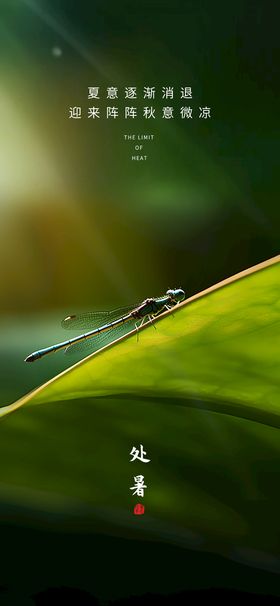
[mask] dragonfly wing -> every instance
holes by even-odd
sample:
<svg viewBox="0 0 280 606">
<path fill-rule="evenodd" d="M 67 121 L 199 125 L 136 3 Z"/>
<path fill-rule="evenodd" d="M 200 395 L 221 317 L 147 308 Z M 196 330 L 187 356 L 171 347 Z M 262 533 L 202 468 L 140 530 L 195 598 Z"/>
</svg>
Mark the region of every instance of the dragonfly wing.
<svg viewBox="0 0 280 606">
<path fill-rule="evenodd" d="M 62 327 L 66 329 L 77 330 L 85 328 L 90 328 L 94 329 L 104 325 L 110 323 L 119 318 L 129 313 L 139 305 L 135 304 L 124 307 L 118 308 L 110 311 L 104 311 L 88 312 L 77 315 L 71 315 L 65 318 L 61 323 Z"/>
<path fill-rule="evenodd" d="M 64 353 L 68 355 L 69 354 L 74 354 L 82 352 L 89 350 L 93 352 L 98 350 L 108 344 L 123 336 L 133 329 L 135 325 L 135 320 L 132 320 L 118 327 L 117 327 L 96 335 L 91 338 L 82 341 L 74 344 L 67 347 Z"/>
</svg>

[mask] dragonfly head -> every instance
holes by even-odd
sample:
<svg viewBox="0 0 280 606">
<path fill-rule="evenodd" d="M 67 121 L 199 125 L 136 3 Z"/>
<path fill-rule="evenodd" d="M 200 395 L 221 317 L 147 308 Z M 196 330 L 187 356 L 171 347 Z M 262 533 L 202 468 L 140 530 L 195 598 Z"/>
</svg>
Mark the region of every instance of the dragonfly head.
<svg viewBox="0 0 280 606">
<path fill-rule="evenodd" d="M 183 289 L 179 288 L 175 289 L 171 289 L 167 290 L 166 295 L 168 295 L 171 299 L 174 304 L 178 303 L 184 300 L 185 298 L 185 293 Z"/>
</svg>

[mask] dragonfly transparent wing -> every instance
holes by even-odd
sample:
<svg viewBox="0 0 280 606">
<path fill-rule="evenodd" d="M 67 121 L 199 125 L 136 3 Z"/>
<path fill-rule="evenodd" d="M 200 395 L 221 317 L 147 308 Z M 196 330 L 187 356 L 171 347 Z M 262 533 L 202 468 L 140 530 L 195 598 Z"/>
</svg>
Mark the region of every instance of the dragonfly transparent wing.
<svg viewBox="0 0 280 606">
<path fill-rule="evenodd" d="M 138 307 L 138 302 L 136 304 L 107 311 L 88 312 L 77 315 L 72 315 L 65 318 L 61 323 L 62 327 L 68 329 L 74 330 L 79 329 L 90 328 L 95 329 L 112 322 L 117 319 L 129 313 L 134 309 Z"/>
<path fill-rule="evenodd" d="M 67 347 L 64 353 L 68 355 L 69 354 L 74 354 L 89 351 L 93 352 L 98 350 L 108 344 L 112 342 L 120 337 L 125 335 L 135 327 L 135 321 L 134 319 L 118 327 L 110 329 L 94 336 L 93 337 L 74 344 Z"/>
</svg>

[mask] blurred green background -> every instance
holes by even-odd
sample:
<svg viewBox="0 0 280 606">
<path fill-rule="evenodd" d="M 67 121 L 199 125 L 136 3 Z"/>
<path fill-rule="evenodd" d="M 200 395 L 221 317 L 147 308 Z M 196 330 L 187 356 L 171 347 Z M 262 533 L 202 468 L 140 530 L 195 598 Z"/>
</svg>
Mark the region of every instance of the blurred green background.
<svg viewBox="0 0 280 606">
<path fill-rule="evenodd" d="M 3 323 L 1 343 L 1 403 L 7 403 L 69 364 L 61 355 L 35 368 L 25 368 L 21 361 L 29 352 L 65 336 L 58 323 L 66 313 L 123 305 L 162 293 L 170 286 L 182 286 L 191 295 L 230 275 L 277 254 L 279 237 L 278 120 L 278 82 L 275 54 L 278 43 L 277 20 L 273 15 L 274 2 L 240 0 L 234 3 L 206 0 L 138 2 L 51 0 L 0 0 L 1 111 L 1 223 L 0 310 Z M 88 86 L 156 86 L 159 92 L 163 85 L 192 86 L 193 98 L 189 106 L 211 106 L 212 119 L 128 120 L 121 117 L 116 120 L 69 120 L 69 106 L 78 105 L 85 109 L 92 104 L 87 98 Z M 156 142 L 146 144 L 149 156 L 147 162 L 131 162 L 130 156 L 131 145 L 123 141 L 124 132 L 153 132 Z"/>
<path fill-rule="evenodd" d="M 162 293 L 169 287 L 182 286 L 191 295 L 239 271 L 279 253 L 279 156 L 278 113 L 279 83 L 276 51 L 279 43 L 275 1 L 239 0 L 228 3 L 218 0 L 155 1 L 101 0 L 0 0 L 0 108 L 1 112 L 0 147 L 0 284 L 1 339 L 0 344 L 0 405 L 6 405 L 68 366 L 69 359 L 60 354 L 27 367 L 22 361 L 28 353 L 66 337 L 59 323 L 66 314 L 123 305 Z M 88 107 L 87 86 L 115 86 L 191 86 L 194 94 L 190 106 L 211 106 L 212 120 L 145 120 L 68 120 L 69 105 Z M 122 140 L 125 132 L 155 133 L 155 142 L 147 144 L 148 162 L 135 163 L 130 161 L 130 145 Z"/>
</svg>

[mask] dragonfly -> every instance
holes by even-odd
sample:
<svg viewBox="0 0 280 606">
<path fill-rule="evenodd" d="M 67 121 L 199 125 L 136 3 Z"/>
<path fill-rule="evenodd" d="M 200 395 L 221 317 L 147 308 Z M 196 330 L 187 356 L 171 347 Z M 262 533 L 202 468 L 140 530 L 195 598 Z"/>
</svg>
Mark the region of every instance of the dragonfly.
<svg viewBox="0 0 280 606">
<path fill-rule="evenodd" d="M 138 330 L 143 324 L 152 323 L 155 318 L 166 310 L 169 310 L 180 303 L 185 299 L 185 291 L 181 288 L 167 290 L 165 295 L 158 297 L 145 299 L 142 303 L 107 311 L 100 311 L 83 313 L 79 315 L 71 315 L 66 317 L 61 324 L 63 328 L 67 329 L 80 330 L 91 327 L 91 330 L 78 336 L 34 352 L 27 356 L 24 361 L 27 362 L 33 362 L 47 355 L 58 351 L 64 349 L 66 354 L 73 353 L 82 352 L 87 349 L 95 351 L 108 344 L 129 332 L 134 327 Z"/>
</svg>

